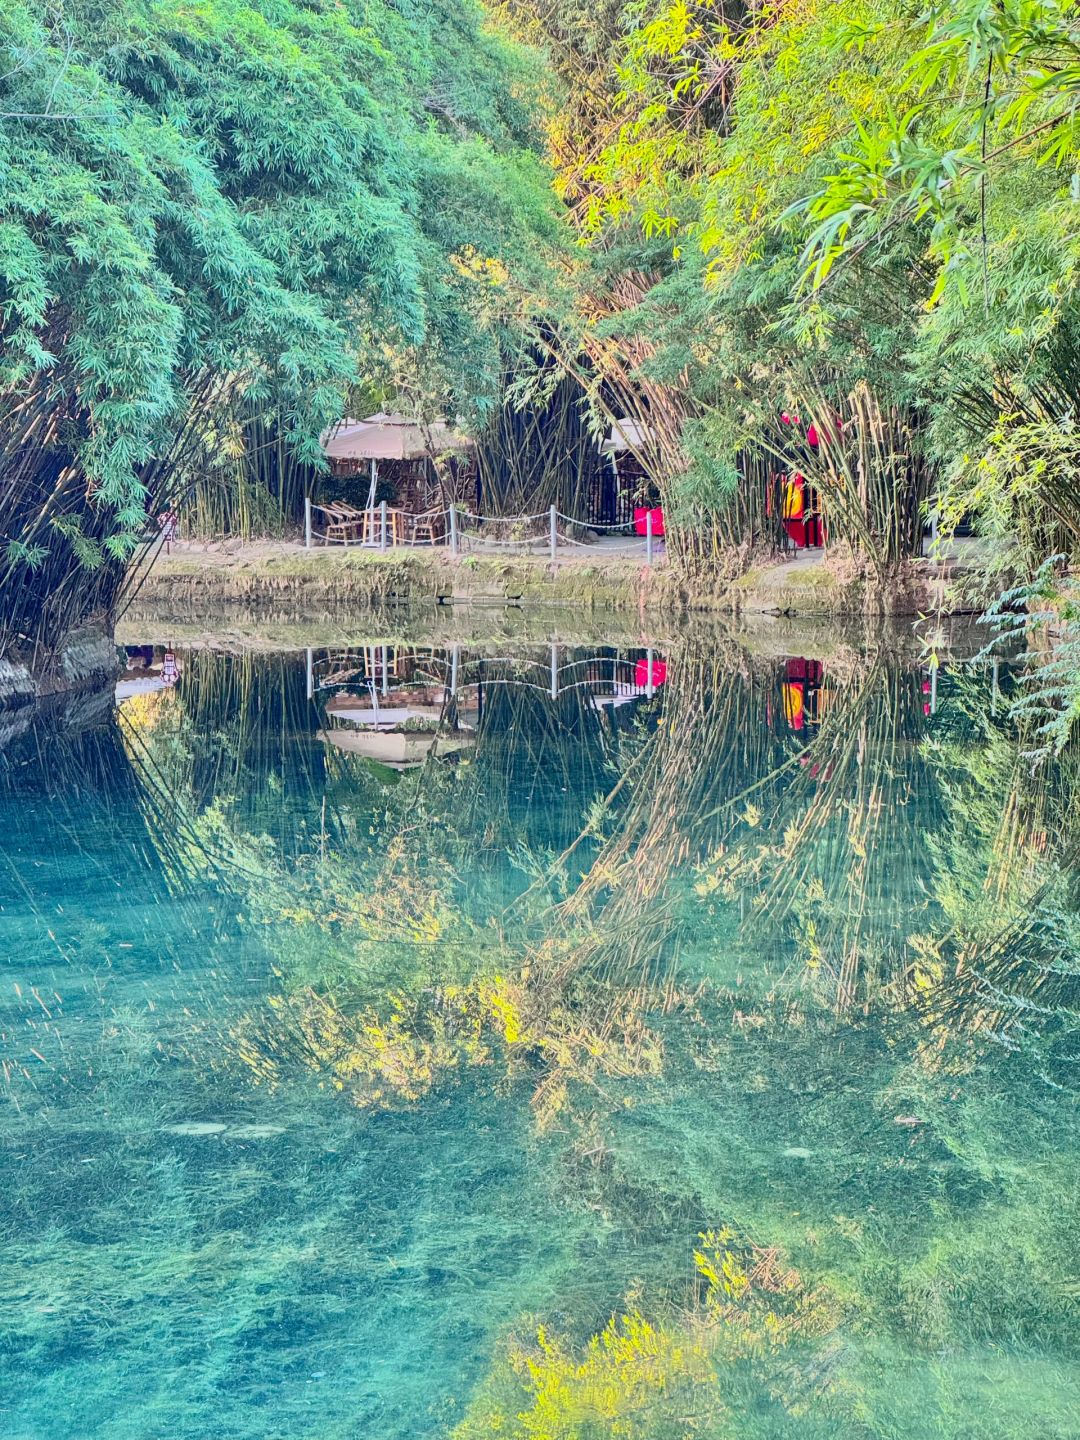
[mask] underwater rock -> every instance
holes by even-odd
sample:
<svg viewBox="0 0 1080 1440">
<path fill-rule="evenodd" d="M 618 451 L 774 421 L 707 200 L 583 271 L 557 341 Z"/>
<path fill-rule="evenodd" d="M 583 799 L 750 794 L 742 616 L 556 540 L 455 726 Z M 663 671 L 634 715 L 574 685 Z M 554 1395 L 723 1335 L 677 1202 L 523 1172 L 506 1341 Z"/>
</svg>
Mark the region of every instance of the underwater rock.
<svg viewBox="0 0 1080 1440">
<path fill-rule="evenodd" d="M 197 1136 L 224 1135 L 229 1139 L 257 1140 L 273 1138 L 285 1133 L 286 1127 L 282 1125 L 269 1123 L 255 1123 L 231 1125 L 225 1122 L 197 1121 L 185 1121 L 164 1127 L 167 1133 L 186 1136 Z"/>
</svg>

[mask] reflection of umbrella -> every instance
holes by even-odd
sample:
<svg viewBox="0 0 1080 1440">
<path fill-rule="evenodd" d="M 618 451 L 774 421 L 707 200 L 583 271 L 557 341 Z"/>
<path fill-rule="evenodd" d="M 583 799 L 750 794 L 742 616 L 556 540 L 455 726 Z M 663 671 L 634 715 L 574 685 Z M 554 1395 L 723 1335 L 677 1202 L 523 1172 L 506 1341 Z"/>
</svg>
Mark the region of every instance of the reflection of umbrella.
<svg viewBox="0 0 1080 1440">
<path fill-rule="evenodd" d="M 140 678 L 118 682 L 115 688 L 115 697 L 118 704 L 136 696 L 154 693 L 168 688 L 166 682 L 159 676 L 148 675 Z"/>
<path fill-rule="evenodd" d="M 471 748 L 477 743 L 474 735 L 457 732 L 446 734 L 369 728 L 363 729 L 342 726 L 316 732 L 318 739 L 346 752 L 358 754 L 394 769 L 402 769 L 420 765 L 432 754 L 441 756 Z"/>
</svg>

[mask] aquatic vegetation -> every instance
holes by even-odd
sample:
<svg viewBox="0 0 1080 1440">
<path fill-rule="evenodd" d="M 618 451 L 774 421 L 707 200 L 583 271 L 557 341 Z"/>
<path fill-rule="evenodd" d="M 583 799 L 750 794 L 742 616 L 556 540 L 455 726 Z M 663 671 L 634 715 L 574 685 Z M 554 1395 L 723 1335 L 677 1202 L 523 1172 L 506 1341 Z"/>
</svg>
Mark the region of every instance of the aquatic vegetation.
<svg viewBox="0 0 1080 1440">
<path fill-rule="evenodd" d="M 485 1041 L 483 1005 L 478 994 L 441 988 L 426 1006 L 404 994 L 390 994 L 379 1011 L 371 1007 L 347 1015 L 328 997 L 312 991 L 267 999 L 271 1014 L 263 1024 L 250 1019 L 235 1036 L 237 1054 L 260 1085 L 277 1085 L 286 1066 L 302 1063 L 325 1084 L 345 1093 L 359 1107 L 417 1101 L 457 1066 L 490 1064 L 491 1053 Z"/>
<path fill-rule="evenodd" d="M 760 1367 L 786 1395 L 776 1394 L 779 1415 L 786 1408 L 798 1414 L 796 1395 L 781 1380 L 784 1349 L 802 1338 L 826 1336 L 836 1324 L 836 1308 L 819 1295 L 807 1294 L 799 1277 L 774 1250 L 762 1252 L 728 1228 L 703 1233 L 693 1257 L 702 1285 L 692 1303 L 653 1322 L 635 1308 L 614 1316 L 580 1348 L 541 1325 L 527 1338 L 509 1340 L 500 1373 L 485 1384 L 464 1422 L 453 1431 L 454 1440 L 476 1440 L 492 1434 L 512 1440 L 571 1440 L 600 1434 L 646 1440 L 651 1437 L 736 1436 L 742 1433 L 741 1411 L 748 1370 Z"/>
<path fill-rule="evenodd" d="M 582 1356 L 576 1355 L 539 1326 L 531 1347 L 512 1345 L 507 1366 L 521 1380 L 518 1390 L 508 1388 L 507 1398 L 484 1399 L 473 1407 L 476 1412 L 454 1431 L 455 1440 L 479 1440 L 480 1436 L 495 1435 L 532 1440 L 560 1440 L 592 1433 L 631 1437 L 663 1436 L 673 1433 L 663 1416 L 669 1407 L 683 1418 L 703 1408 L 702 1390 L 714 1379 L 704 1347 L 652 1326 L 637 1312 L 614 1318 L 591 1339 Z M 719 1402 L 711 1400 L 710 1409 L 719 1410 Z"/>
</svg>

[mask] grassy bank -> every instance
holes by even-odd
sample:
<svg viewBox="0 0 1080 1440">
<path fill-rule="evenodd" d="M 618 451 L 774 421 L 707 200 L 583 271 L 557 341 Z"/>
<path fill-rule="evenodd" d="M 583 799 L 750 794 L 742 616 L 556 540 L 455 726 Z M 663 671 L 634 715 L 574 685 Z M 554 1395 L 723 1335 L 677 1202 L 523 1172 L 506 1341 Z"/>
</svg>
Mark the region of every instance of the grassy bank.
<svg viewBox="0 0 1080 1440">
<path fill-rule="evenodd" d="M 185 546 L 168 556 L 159 556 L 137 595 L 138 604 L 184 601 L 193 604 L 301 600 L 306 604 L 462 602 L 502 604 L 511 603 L 609 609 L 652 608 L 681 609 L 686 605 L 668 567 L 650 569 L 625 556 L 574 555 L 553 566 L 544 556 L 467 555 L 456 559 L 441 550 L 306 549 L 296 545 L 261 542 L 234 548 Z"/>
<path fill-rule="evenodd" d="M 263 542 L 231 548 L 188 546 L 158 557 L 135 598 L 136 608 L 186 618 L 234 604 L 255 608 L 338 611 L 342 605 L 511 604 L 575 611 L 625 611 L 669 615 L 693 612 L 861 615 L 867 612 L 912 616 L 939 607 L 946 577 L 928 562 L 916 562 L 904 585 L 885 596 L 870 594 L 864 581 L 844 577 L 823 561 L 806 556 L 752 569 L 733 582 L 717 581 L 691 588 L 667 563 L 647 568 L 637 557 L 577 551 L 553 564 L 545 555 L 506 556 L 480 553 L 454 559 L 442 550 L 304 549 L 297 545 Z"/>
</svg>

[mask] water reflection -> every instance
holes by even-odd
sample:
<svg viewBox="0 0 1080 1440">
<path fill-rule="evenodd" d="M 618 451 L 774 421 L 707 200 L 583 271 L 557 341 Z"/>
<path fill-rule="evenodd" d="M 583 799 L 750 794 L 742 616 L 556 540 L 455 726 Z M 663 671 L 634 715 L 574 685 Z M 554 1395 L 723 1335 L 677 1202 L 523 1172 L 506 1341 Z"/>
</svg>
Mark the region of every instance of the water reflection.
<svg viewBox="0 0 1080 1440">
<path fill-rule="evenodd" d="M 1080 913 L 1076 882 L 1077 753 L 1033 772 L 1007 711 L 1008 672 L 900 658 L 895 636 L 757 657 L 727 638 L 652 646 L 371 644 L 268 655 L 178 649 L 174 683 L 159 684 L 164 648 L 136 656 L 118 711 L 82 728 L 37 721 L 9 740 L 0 771 L 8 971 L 3 993 L 5 1242 L 14 1270 L 3 1322 L 4 1402 L 28 1436 L 549 1436 L 1072 1436 L 1077 1400 L 1075 1109 Z"/>
</svg>

